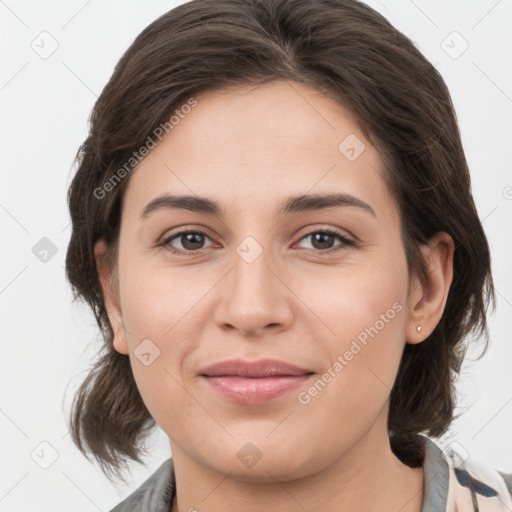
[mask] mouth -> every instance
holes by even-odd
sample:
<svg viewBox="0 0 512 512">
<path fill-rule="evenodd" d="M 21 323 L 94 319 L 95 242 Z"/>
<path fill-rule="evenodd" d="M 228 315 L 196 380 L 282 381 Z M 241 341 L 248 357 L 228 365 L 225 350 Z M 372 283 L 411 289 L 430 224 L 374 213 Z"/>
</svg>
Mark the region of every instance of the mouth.
<svg viewBox="0 0 512 512">
<path fill-rule="evenodd" d="M 219 362 L 204 369 L 199 374 L 203 380 L 207 382 L 210 388 L 220 396 L 229 401 L 244 404 L 253 404 L 264 403 L 275 399 L 293 390 L 300 386 L 314 375 L 313 371 L 281 361 L 268 359 L 251 362 L 238 359 Z"/>
</svg>

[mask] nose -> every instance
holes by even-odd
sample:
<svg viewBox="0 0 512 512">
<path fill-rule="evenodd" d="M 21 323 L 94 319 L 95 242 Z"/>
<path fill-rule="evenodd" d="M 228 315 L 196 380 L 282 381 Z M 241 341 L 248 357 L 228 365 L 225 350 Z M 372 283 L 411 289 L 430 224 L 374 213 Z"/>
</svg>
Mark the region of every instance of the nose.
<svg viewBox="0 0 512 512">
<path fill-rule="evenodd" d="M 225 331 L 236 330 L 246 336 L 253 337 L 265 334 L 270 331 L 274 333 L 287 329 L 293 321 L 293 312 L 292 303 L 293 295 L 286 283 L 286 279 L 278 264 L 271 254 L 270 250 L 264 250 L 254 261 L 248 260 L 235 251 L 233 258 L 233 267 L 224 278 L 221 286 L 217 289 L 218 297 L 214 317 L 218 326 Z"/>
</svg>

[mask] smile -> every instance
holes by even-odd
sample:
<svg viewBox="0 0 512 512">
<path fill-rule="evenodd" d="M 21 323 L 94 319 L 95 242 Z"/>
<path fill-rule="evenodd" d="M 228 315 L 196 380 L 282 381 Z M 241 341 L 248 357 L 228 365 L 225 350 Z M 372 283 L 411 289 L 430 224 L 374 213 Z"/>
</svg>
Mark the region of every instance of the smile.
<svg viewBox="0 0 512 512">
<path fill-rule="evenodd" d="M 227 376 L 201 376 L 214 391 L 227 400 L 237 403 L 246 404 L 258 404 L 267 402 L 275 399 L 295 389 L 301 385 L 313 375 L 311 374 L 305 374 L 293 376 L 253 377 Z"/>
</svg>

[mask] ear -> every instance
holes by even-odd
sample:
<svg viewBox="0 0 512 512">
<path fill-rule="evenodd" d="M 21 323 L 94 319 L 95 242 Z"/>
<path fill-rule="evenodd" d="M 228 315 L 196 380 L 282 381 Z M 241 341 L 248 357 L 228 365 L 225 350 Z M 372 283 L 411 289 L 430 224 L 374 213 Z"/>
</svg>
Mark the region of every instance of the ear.
<svg viewBox="0 0 512 512">
<path fill-rule="evenodd" d="M 444 232 L 440 232 L 431 238 L 428 244 L 421 248 L 427 263 L 427 282 L 421 283 L 416 277 L 411 284 L 409 302 L 408 318 L 406 328 L 406 339 L 408 344 L 416 344 L 421 342 L 429 336 L 440 321 L 444 310 L 453 276 L 453 264 L 454 242 L 450 235 Z M 421 332 L 417 331 L 417 326 L 421 326 Z"/>
<path fill-rule="evenodd" d="M 96 243 L 94 248 L 96 265 L 101 285 L 103 297 L 108 314 L 111 327 L 114 333 L 114 347 L 119 353 L 128 354 L 128 349 L 120 306 L 117 277 L 117 272 L 115 272 L 111 265 L 107 263 L 105 256 L 108 246 L 102 239 Z"/>
</svg>

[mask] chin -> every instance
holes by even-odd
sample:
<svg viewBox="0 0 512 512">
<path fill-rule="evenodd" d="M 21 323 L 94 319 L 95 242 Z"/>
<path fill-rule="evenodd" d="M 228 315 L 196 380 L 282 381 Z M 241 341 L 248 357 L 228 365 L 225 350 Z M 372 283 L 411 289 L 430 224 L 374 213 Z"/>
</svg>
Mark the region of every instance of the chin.
<svg viewBox="0 0 512 512">
<path fill-rule="evenodd" d="M 297 449 L 295 443 L 288 443 L 279 450 L 272 446 L 266 446 L 260 450 L 251 443 L 247 443 L 241 449 L 237 447 L 233 457 L 231 449 L 227 449 L 214 460 L 205 461 L 213 469 L 227 475 L 236 480 L 242 482 L 265 483 L 272 483 L 276 481 L 290 481 L 305 477 L 311 474 L 314 461 L 306 458 L 303 450 Z"/>
</svg>

